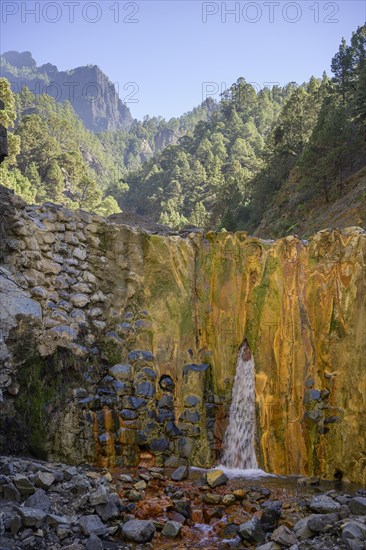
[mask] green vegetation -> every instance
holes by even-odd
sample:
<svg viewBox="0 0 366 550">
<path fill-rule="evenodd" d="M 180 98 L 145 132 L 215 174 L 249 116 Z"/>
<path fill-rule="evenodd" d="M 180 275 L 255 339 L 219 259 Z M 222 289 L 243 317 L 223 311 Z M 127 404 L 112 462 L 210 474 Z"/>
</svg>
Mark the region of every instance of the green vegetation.
<svg viewBox="0 0 366 550">
<path fill-rule="evenodd" d="M 330 203 L 341 197 L 345 193 L 344 184 L 346 179 L 365 164 L 366 158 L 365 127 L 366 123 L 365 102 L 365 62 L 366 26 L 361 26 L 353 34 L 350 47 L 342 40 L 338 53 L 334 56 L 331 65 L 334 76 L 331 81 L 325 74 L 320 82 L 312 78 L 306 88 L 296 90 L 286 103 L 266 143 L 266 167 L 253 181 L 253 190 L 250 220 L 254 228 L 260 223 L 265 211 L 271 207 L 275 193 L 280 194 L 285 208 L 293 212 L 287 221 L 288 226 L 282 227 L 278 226 L 279 232 L 284 233 L 296 224 L 298 218 L 304 217 L 305 206 L 312 201 Z"/>
<path fill-rule="evenodd" d="M 110 214 L 120 211 L 116 201 L 105 193 L 105 188 L 110 179 L 113 168 L 112 160 L 106 155 L 100 142 L 94 134 L 86 130 L 72 109 L 70 103 L 59 104 L 47 94 L 35 96 L 25 87 L 17 96 L 11 92 L 8 80 L 0 78 L 0 96 L 4 101 L 6 108 L 2 116 L 6 118 L 3 124 L 7 128 L 15 126 L 15 133 L 9 133 L 9 158 L 0 166 L 0 175 L 2 183 L 13 190 L 28 202 L 42 202 L 47 200 L 64 204 L 72 208 L 80 208 Z"/>
<path fill-rule="evenodd" d="M 278 215 L 274 225 L 274 233 L 284 233 L 297 228 L 298 217 L 305 217 L 313 201 L 331 203 L 344 195 L 346 179 L 364 165 L 366 157 L 366 25 L 354 31 L 350 46 L 343 40 L 331 63 L 332 79 L 324 73 L 321 79 L 312 78 L 300 86 L 292 82 L 284 87 L 275 86 L 258 92 L 241 77 L 223 94 L 220 103 L 211 99 L 179 118 L 166 121 L 159 117 L 146 117 L 142 122 L 134 121 L 130 130 L 109 131 L 96 135 L 86 129 L 68 102 L 56 103 L 52 97 L 45 95 L 35 96 L 26 87 L 14 97 L 5 78 L 0 80 L 0 96 L 6 104 L 6 111 L 1 114 L 4 126 L 14 129 L 9 137 L 10 156 L 0 169 L 1 181 L 29 202 L 49 200 L 62 203 L 74 208 L 93 210 L 105 216 L 123 210 L 137 213 L 175 228 L 190 223 L 204 228 L 254 231 L 281 198 L 281 207 L 289 213 L 285 221 Z"/>
<path fill-rule="evenodd" d="M 240 202 L 244 208 L 251 199 L 250 178 L 262 168 L 263 162 L 261 156 L 267 136 L 273 123 L 281 109 L 281 105 L 294 88 L 291 84 L 285 88 L 265 89 L 257 94 L 252 86 L 241 78 L 224 95 L 216 110 L 211 115 L 207 121 L 199 122 L 195 127 L 192 135 L 186 135 L 180 138 L 178 144 L 170 146 L 142 166 L 140 170 L 128 174 L 125 180 L 129 188 L 128 192 L 116 199 L 123 208 L 130 209 L 173 227 L 178 227 L 188 222 L 201 226 L 234 228 L 233 211 Z"/>
<path fill-rule="evenodd" d="M 207 228 L 235 230 L 242 229 L 253 231 L 261 222 L 266 211 L 270 210 L 281 190 L 284 207 L 289 212 L 295 202 L 294 216 L 285 221 L 277 219 L 277 234 L 296 228 L 296 216 L 304 217 L 307 204 L 312 200 L 332 202 L 344 194 L 344 180 L 365 163 L 366 90 L 365 45 L 366 26 L 362 26 L 353 34 L 350 47 L 343 41 L 332 62 L 333 80 L 324 73 L 322 79 L 312 78 L 301 86 L 291 83 L 283 88 L 264 89 L 257 93 L 242 77 L 223 95 L 218 107 L 205 122 L 199 122 L 191 135 L 181 137 L 178 143 L 167 148 L 144 164 L 139 170 L 129 172 L 124 180 L 128 186 L 128 191 L 115 196 L 121 207 L 148 216 L 173 227 L 179 227 L 188 222 Z"/>
</svg>

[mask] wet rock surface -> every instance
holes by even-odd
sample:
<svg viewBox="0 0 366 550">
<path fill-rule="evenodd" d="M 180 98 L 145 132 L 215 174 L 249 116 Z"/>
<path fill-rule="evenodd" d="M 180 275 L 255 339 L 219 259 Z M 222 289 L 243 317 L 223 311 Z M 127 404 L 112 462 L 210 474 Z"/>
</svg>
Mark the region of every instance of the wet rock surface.
<svg viewBox="0 0 366 550">
<path fill-rule="evenodd" d="M 189 468 L 183 465 L 178 470 L 154 467 L 141 467 L 127 470 L 115 469 L 111 470 L 7 457 L 0 457 L 0 548 L 10 550 L 32 549 L 109 550 L 141 548 L 162 549 L 176 548 L 241 549 L 279 550 L 285 548 L 293 550 L 364 550 L 366 546 L 366 511 L 364 507 L 366 491 L 348 483 L 321 482 L 318 486 L 291 478 L 264 477 L 257 479 L 223 478 L 223 472 L 216 470 L 207 471 Z M 207 482 L 221 477 L 224 483 L 211 488 Z M 181 482 L 172 478 L 183 477 Z"/>
</svg>

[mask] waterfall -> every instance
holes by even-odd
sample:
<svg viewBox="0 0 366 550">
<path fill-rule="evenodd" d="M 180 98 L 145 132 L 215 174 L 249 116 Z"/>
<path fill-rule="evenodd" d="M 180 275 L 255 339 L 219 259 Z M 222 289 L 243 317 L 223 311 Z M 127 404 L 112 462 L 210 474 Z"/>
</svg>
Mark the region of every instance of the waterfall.
<svg viewBox="0 0 366 550">
<path fill-rule="evenodd" d="M 237 361 L 237 367 L 232 392 L 232 400 L 229 413 L 229 420 L 224 439 L 224 452 L 222 461 L 223 465 L 229 468 L 250 469 L 257 469 L 257 462 L 255 452 L 255 388 L 254 359 L 249 347 L 247 340 L 245 339 L 239 350 Z"/>
</svg>

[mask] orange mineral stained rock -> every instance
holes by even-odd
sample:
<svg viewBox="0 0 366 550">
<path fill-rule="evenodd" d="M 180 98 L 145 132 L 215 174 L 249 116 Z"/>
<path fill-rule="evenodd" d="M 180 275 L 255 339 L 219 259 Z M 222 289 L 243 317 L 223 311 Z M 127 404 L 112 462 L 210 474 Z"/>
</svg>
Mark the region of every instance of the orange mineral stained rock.
<svg viewBox="0 0 366 550">
<path fill-rule="evenodd" d="M 170 458 L 208 468 L 219 463 L 222 454 L 239 348 L 245 337 L 255 361 L 255 450 L 258 466 L 270 472 L 332 478 L 335 474 L 366 484 L 364 452 L 366 447 L 366 278 L 365 274 L 366 232 L 360 228 L 319 231 L 307 241 L 291 236 L 271 242 L 248 236 L 244 233 L 192 233 L 186 237 L 157 235 L 110 223 L 95 215 L 72 211 L 56 205 L 26 205 L 4 188 L 0 192 L 4 205 L 4 241 L 13 245 L 4 249 L 6 299 L 10 305 L 0 312 L 10 363 L 17 368 L 20 386 L 19 395 L 4 394 L 22 427 L 26 418 L 31 440 L 40 454 L 59 461 L 78 463 L 94 462 L 103 466 L 125 465 L 136 466 L 145 450 L 155 456 L 157 467 Z M 103 386 L 107 391 L 94 400 L 103 370 L 126 363 L 132 368 L 129 380 L 108 379 Z M 78 395 L 71 392 L 82 382 L 84 373 L 89 380 Z M 18 357 L 22 349 L 13 343 L 27 342 L 25 355 Z M 20 305 L 29 312 L 24 319 L 15 306 Z M 88 298 L 88 303 L 75 298 L 80 292 Z M 54 413 L 39 415 L 40 410 Z M 74 291 L 75 279 L 80 290 Z M 31 363 L 28 351 L 33 350 Z"/>
</svg>

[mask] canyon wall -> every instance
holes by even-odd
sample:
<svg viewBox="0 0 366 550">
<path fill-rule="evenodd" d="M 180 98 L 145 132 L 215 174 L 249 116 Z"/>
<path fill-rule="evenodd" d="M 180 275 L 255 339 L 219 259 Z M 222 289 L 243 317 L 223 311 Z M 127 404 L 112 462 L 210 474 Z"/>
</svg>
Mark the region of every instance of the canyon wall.
<svg viewBox="0 0 366 550">
<path fill-rule="evenodd" d="M 320 475 L 330 478 L 340 472 L 351 479 L 366 483 L 366 351 L 365 276 L 366 232 L 359 228 L 321 231 L 305 242 L 293 236 L 269 242 L 238 233 L 193 233 L 163 236 L 111 223 L 95 215 L 50 204 L 31 207 L 1 187 L 0 314 L 2 337 L 0 342 L 1 388 L 0 444 L 2 452 L 25 453 L 30 451 L 40 457 L 69 462 L 91 462 L 107 466 L 149 463 L 174 465 L 187 459 L 194 465 L 208 466 L 220 461 L 239 347 L 246 337 L 256 364 L 256 450 L 259 466 L 274 473 Z"/>
</svg>

